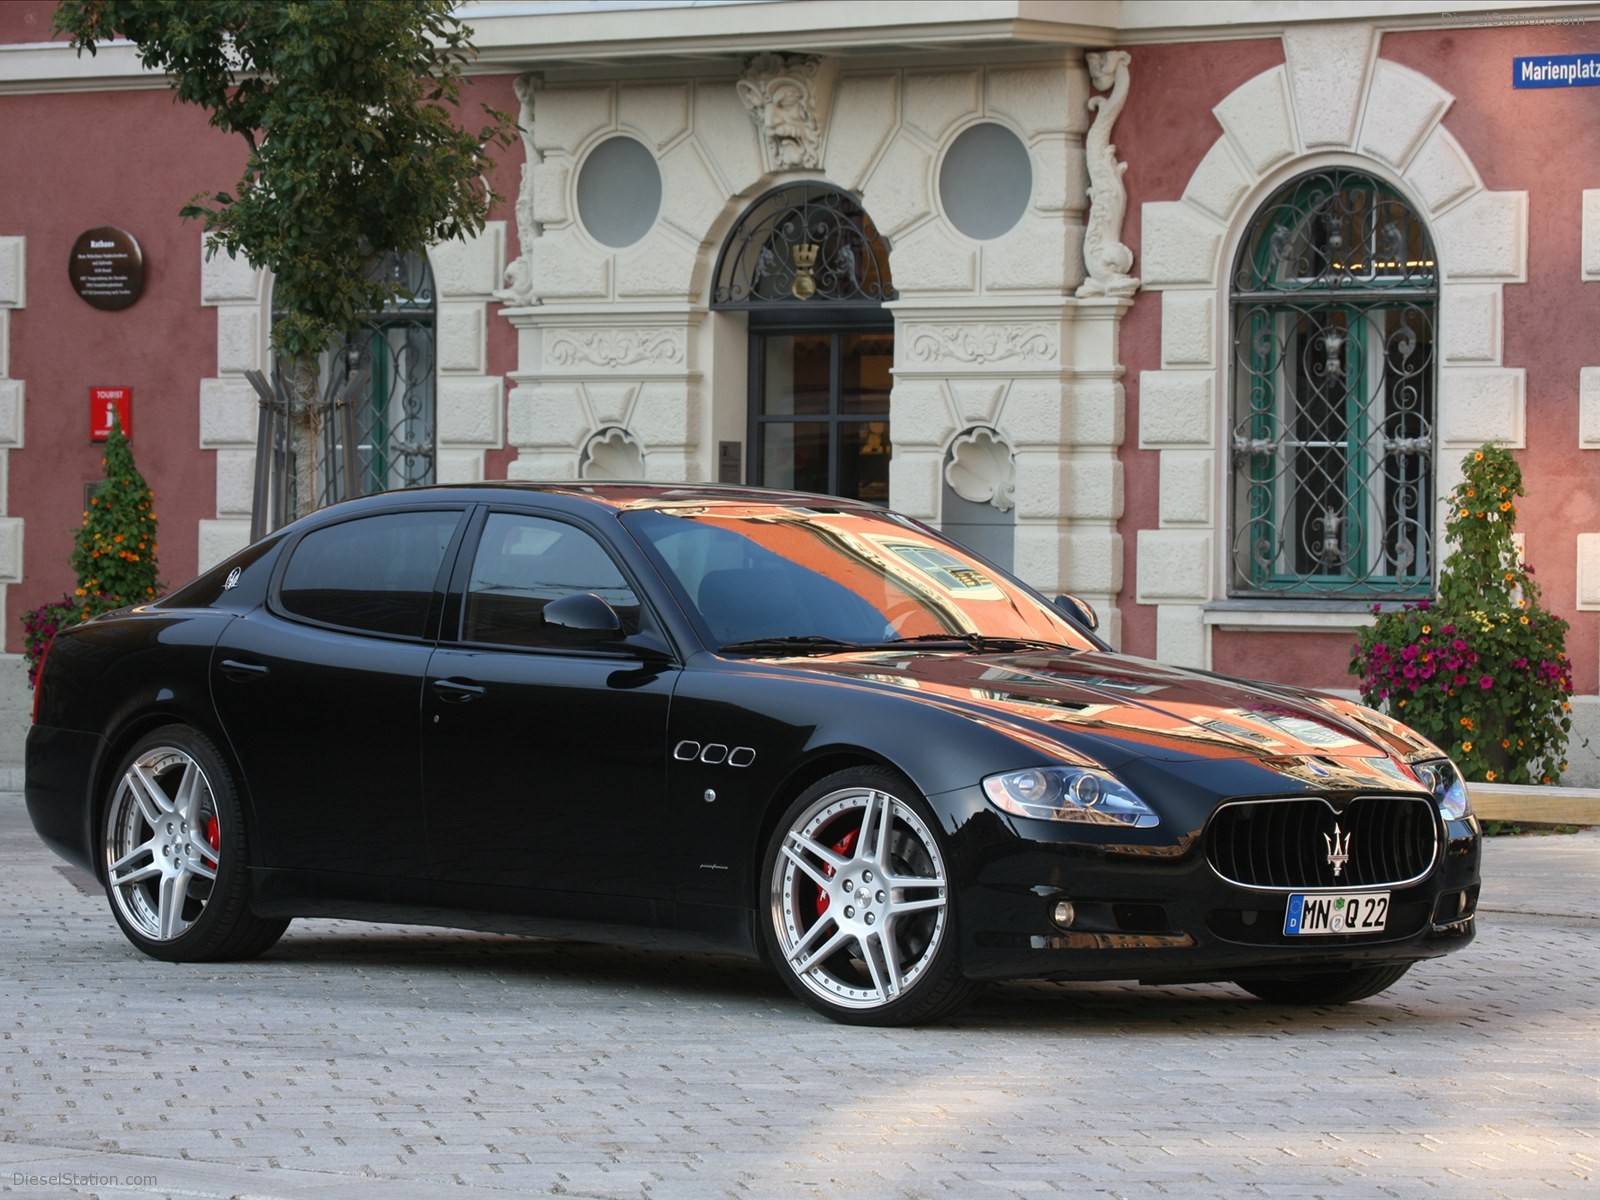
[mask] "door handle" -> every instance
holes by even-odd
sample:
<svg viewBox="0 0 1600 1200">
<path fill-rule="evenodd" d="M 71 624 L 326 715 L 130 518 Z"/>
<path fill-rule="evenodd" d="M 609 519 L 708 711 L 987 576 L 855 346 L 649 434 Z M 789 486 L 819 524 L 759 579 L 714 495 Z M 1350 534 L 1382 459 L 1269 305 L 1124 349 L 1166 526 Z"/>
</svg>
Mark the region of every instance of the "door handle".
<svg viewBox="0 0 1600 1200">
<path fill-rule="evenodd" d="M 265 677 L 270 673 L 270 669 L 264 665 L 225 658 L 220 665 L 222 673 L 226 678 L 236 682 L 248 682 Z"/>
<path fill-rule="evenodd" d="M 468 702 L 484 695 L 487 690 L 484 686 L 451 679 L 439 679 L 432 682 L 433 690 L 440 700 L 447 703 L 459 704 Z"/>
</svg>

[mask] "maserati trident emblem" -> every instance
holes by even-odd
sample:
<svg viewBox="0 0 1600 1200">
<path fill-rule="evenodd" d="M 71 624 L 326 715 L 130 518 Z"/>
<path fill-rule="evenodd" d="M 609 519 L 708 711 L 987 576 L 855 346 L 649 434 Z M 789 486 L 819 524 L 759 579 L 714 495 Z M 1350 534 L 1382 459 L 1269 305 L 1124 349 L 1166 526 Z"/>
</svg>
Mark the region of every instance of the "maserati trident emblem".
<svg viewBox="0 0 1600 1200">
<path fill-rule="evenodd" d="M 1327 862 L 1333 867 L 1333 874 L 1336 879 L 1342 872 L 1342 869 L 1349 860 L 1350 833 L 1342 833 L 1337 821 L 1331 835 L 1323 834 L 1328 850 Z"/>
</svg>

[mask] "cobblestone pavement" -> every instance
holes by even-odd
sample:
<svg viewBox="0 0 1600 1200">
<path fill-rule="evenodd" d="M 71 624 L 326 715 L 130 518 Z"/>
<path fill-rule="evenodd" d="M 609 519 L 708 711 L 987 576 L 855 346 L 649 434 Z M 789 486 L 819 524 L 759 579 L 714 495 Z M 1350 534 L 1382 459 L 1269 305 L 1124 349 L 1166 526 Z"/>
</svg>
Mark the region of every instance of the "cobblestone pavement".
<svg viewBox="0 0 1600 1200">
<path fill-rule="evenodd" d="M 271 955 L 255 963 L 176 967 L 139 957 L 118 934 L 102 898 L 35 840 L 17 796 L 0 794 L 0 868 L 13 908 L 0 927 L 0 1070 L 0 1192 L 26 1196 L 341 1197 L 383 1188 L 406 1200 L 524 1195 L 627 1198 L 961 1197 L 1423 1197 L 1456 1200 L 1600 1195 L 1600 921 L 1600 833 L 1491 843 L 1480 938 L 1465 953 L 1420 966 L 1385 996 L 1349 1007 L 1293 1011 L 1248 1000 L 1229 986 L 1009 985 L 993 988 L 957 1020 L 933 1029 L 872 1031 L 835 1026 L 809 1013 L 758 966 L 734 960 L 323 921 L 298 921 Z"/>
</svg>

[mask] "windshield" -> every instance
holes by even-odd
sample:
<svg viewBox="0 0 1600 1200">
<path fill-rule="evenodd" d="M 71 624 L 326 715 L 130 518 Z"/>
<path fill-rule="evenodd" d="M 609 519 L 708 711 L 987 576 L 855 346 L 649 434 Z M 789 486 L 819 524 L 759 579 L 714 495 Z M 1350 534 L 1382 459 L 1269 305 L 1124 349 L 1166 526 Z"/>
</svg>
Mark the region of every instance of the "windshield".
<svg viewBox="0 0 1600 1200">
<path fill-rule="evenodd" d="M 626 528 L 655 558 L 711 647 L 758 650 L 782 648 L 762 644 L 784 639 L 809 642 L 811 651 L 921 640 L 981 638 L 1093 649 L 1091 641 L 1056 609 L 955 545 L 898 514 L 873 509 L 808 507 L 746 502 L 696 503 L 628 511 L 621 517 Z"/>
</svg>

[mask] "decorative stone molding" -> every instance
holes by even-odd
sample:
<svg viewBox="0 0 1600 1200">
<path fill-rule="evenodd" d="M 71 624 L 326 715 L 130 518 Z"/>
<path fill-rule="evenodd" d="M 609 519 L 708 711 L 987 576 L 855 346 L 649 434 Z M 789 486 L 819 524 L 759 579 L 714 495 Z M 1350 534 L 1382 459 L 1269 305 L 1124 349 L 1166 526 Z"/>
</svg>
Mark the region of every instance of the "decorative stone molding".
<svg viewBox="0 0 1600 1200">
<path fill-rule="evenodd" d="M 1121 179 L 1128 165 L 1117 160 L 1110 132 L 1128 97 L 1130 54 L 1126 51 L 1089 52 L 1086 57 L 1091 82 L 1097 90 L 1110 90 L 1109 96 L 1093 96 L 1086 104 L 1096 115 L 1086 139 L 1085 149 L 1089 179 L 1089 208 L 1083 243 L 1084 264 L 1088 279 L 1077 289 L 1077 296 L 1130 296 L 1139 288 L 1139 281 L 1128 274 L 1134 259 L 1132 250 L 1120 241 L 1127 201 L 1126 190 Z"/>
<path fill-rule="evenodd" d="M 591 366 L 610 367 L 628 366 L 644 369 L 682 366 L 686 358 L 684 330 L 680 329 L 551 328 L 544 331 L 544 356 L 547 364 L 562 368 Z"/>
<path fill-rule="evenodd" d="M 1011 451 L 995 430 L 988 428 L 978 428 L 966 431 L 952 444 L 944 474 L 946 480 L 959 497 L 974 503 L 987 504 L 1002 512 L 1010 511 L 1015 505 L 1016 477 L 1015 462 Z"/>
<path fill-rule="evenodd" d="M 823 143 L 837 65 L 836 60 L 818 57 L 767 53 L 752 57 L 735 88 L 759 130 L 768 171 L 821 170 L 823 163 Z"/>
<path fill-rule="evenodd" d="M 1019 362 L 1028 363 L 1048 363 L 1056 361 L 1059 355 L 1059 336 L 1049 325 L 1025 323 L 1001 325 L 965 324 L 958 325 L 908 324 L 903 331 L 908 357 L 918 363 L 984 365 Z"/>
<path fill-rule="evenodd" d="M 1200 606 L 1212 599 L 1222 574 L 1215 556 L 1226 554 L 1225 513 L 1196 510 L 1197 482 L 1228 454 L 1217 418 L 1230 395 L 1226 364 L 1217 355 L 1228 342 L 1227 258 L 1262 198 L 1297 173 L 1338 162 L 1395 182 L 1429 225 L 1441 258 L 1438 429 L 1442 447 L 1469 446 L 1491 437 L 1519 446 L 1525 438 L 1524 372 L 1502 367 L 1503 284 L 1526 279 L 1528 217 L 1525 193 L 1489 191 L 1461 146 L 1441 124 L 1454 98 L 1429 77 L 1376 56 L 1380 38 L 1374 25 L 1301 25 L 1283 33 L 1286 62 L 1243 83 L 1213 109 L 1224 133 L 1204 155 L 1178 201 L 1147 203 L 1142 210 L 1141 272 L 1145 291 L 1162 291 L 1161 367 L 1141 375 L 1139 442 L 1160 454 L 1160 529 L 1140 533 L 1137 599 L 1157 606 L 1157 654 L 1164 659 L 1202 668 L 1210 663 L 1209 639 Z M 1584 268 L 1600 279 L 1600 193 L 1595 194 Z M 1454 482 L 1448 453 L 1438 464 L 1436 488 L 1442 496 Z M 1196 555 L 1203 544 L 1207 559 L 1201 572 Z M 1600 439 L 1599 401 L 1592 431 Z"/>
<path fill-rule="evenodd" d="M 583 479 L 616 481 L 639 480 L 647 477 L 643 452 L 636 439 L 624 428 L 612 426 L 601 430 L 592 436 L 586 444 L 580 460 L 579 476 Z"/>
<path fill-rule="evenodd" d="M 524 156 L 520 172 L 520 187 L 514 206 L 514 212 L 518 238 L 518 252 L 505 269 L 505 287 L 495 293 L 495 298 L 509 304 L 524 306 L 538 303 L 532 273 L 532 251 L 534 242 L 540 235 L 542 226 L 535 213 L 534 178 L 542 157 L 535 142 L 535 103 L 540 77 L 532 73 L 516 77 L 513 86 L 520 105 L 518 122 Z"/>
</svg>

